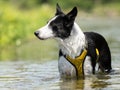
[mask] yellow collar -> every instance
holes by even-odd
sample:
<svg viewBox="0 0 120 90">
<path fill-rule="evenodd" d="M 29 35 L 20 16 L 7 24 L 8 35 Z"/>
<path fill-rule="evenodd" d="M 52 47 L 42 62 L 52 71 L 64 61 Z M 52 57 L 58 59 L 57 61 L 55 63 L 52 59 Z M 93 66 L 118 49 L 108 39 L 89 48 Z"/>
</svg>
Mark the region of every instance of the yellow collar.
<svg viewBox="0 0 120 90">
<path fill-rule="evenodd" d="M 84 49 L 80 56 L 79 56 L 74 59 L 69 56 L 66 56 L 66 58 L 76 69 L 76 73 L 77 77 L 84 77 L 84 70 L 83 69 L 84 61 L 88 51 L 85 49 Z M 98 61 L 99 52 L 97 48 L 96 47 L 97 60 Z"/>
</svg>

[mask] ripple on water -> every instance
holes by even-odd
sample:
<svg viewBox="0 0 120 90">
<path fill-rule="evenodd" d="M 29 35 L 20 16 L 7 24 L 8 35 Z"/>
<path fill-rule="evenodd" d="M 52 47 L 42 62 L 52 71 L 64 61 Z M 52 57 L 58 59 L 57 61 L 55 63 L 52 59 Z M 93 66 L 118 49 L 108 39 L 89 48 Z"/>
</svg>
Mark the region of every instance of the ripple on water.
<svg viewBox="0 0 120 90">
<path fill-rule="evenodd" d="M 70 89 L 71 90 L 78 89 L 82 89 L 87 90 L 85 89 L 89 88 L 89 90 L 100 89 L 100 88 L 107 89 L 112 89 L 116 88 L 116 89 L 120 88 L 120 82 L 119 84 L 120 78 L 120 68 L 114 68 L 114 71 L 109 75 L 95 75 L 85 78 L 85 80 L 64 80 L 60 79 L 58 69 L 57 60 L 55 61 L 51 61 L 43 63 L 35 62 L 23 62 L 25 61 L 19 62 L 10 62 L 2 63 L 1 61 L 0 66 L 1 70 L 0 77 L 0 88 L 4 90 L 4 89 L 7 90 L 27 90 L 66 90 Z"/>
</svg>

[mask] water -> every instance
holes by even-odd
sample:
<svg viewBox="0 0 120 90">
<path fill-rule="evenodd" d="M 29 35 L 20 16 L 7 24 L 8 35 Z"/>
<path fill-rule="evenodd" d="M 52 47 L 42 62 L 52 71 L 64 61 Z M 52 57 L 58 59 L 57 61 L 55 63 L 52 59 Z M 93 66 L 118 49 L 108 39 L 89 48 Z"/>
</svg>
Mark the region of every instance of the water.
<svg viewBox="0 0 120 90">
<path fill-rule="evenodd" d="M 57 60 L 51 60 L 41 61 L 43 60 L 37 61 L 27 61 L 19 60 L 21 61 L 4 62 L 0 62 L 0 90 L 119 90 L 120 88 L 120 59 L 119 61 L 120 55 L 120 36 L 119 38 L 120 32 L 119 28 L 120 26 L 120 20 L 119 18 L 115 19 L 109 19 L 99 18 L 95 19 L 91 18 L 86 18 L 88 19 L 80 19 L 80 23 L 79 21 L 77 21 L 80 25 L 83 30 L 84 28 L 84 31 L 95 31 L 104 35 L 108 42 L 111 50 L 112 56 L 112 65 L 114 72 L 108 75 L 100 75 L 100 74 L 87 77 L 83 80 L 76 80 L 74 79 L 70 80 L 66 80 L 60 79 L 58 69 L 58 64 Z"/>
<path fill-rule="evenodd" d="M 95 75 L 88 77 L 87 77 L 83 80 L 64 80 L 60 79 L 57 66 L 57 62 L 58 61 L 54 60 L 50 62 L 41 63 L 37 62 L 26 62 L 22 61 L 12 62 L 1 62 L 0 65 L 1 70 L 0 73 L 0 90 L 83 90 L 81 89 L 88 90 L 96 90 L 100 89 L 107 90 L 105 89 L 112 90 L 119 90 L 120 86 L 120 67 L 113 68 L 115 69 L 115 72 L 113 74 L 109 75 Z"/>
<path fill-rule="evenodd" d="M 3 90 L 48 90 L 49 87 L 56 82 L 58 82 L 59 78 L 56 62 L 57 63 L 56 61 L 49 62 L 43 63 L 36 62 L 38 63 L 20 61 L 18 62 L 1 62 L 0 65 L 1 70 L 0 73 L 0 90 L 2 89 Z"/>
</svg>

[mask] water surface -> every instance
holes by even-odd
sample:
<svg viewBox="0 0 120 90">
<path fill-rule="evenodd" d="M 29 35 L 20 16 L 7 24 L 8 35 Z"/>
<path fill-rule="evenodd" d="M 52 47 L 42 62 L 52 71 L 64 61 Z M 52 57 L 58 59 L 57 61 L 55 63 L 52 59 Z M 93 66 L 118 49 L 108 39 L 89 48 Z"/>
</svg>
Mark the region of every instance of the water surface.
<svg viewBox="0 0 120 90">
<path fill-rule="evenodd" d="M 100 74 L 87 77 L 83 80 L 66 80 L 60 79 L 58 69 L 58 61 L 56 60 L 48 60 L 44 61 L 40 59 L 37 61 L 26 61 L 22 60 L 9 62 L 0 62 L 0 90 L 119 90 L 120 88 L 120 59 L 119 61 L 120 55 L 120 36 L 119 38 L 120 32 L 119 28 L 120 26 L 120 20 L 119 18 L 115 19 L 110 19 L 100 18 L 96 19 L 92 18 L 84 19 L 84 18 L 79 20 L 81 21 L 77 21 L 80 25 L 83 30 L 86 31 L 95 31 L 102 34 L 105 37 L 109 44 L 111 50 L 112 58 L 112 64 L 114 72 L 108 75 L 102 75 Z M 52 52 L 59 53 L 57 52 L 53 50 L 54 51 Z"/>
</svg>

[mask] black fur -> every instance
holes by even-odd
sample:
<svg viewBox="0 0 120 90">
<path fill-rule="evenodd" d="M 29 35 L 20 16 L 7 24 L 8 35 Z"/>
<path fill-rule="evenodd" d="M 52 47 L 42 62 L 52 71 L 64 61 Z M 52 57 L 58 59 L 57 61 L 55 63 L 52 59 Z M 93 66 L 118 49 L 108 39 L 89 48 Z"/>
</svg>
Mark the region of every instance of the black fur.
<svg viewBox="0 0 120 90">
<path fill-rule="evenodd" d="M 63 39 L 67 38 L 70 34 L 71 30 L 71 27 L 74 25 L 70 25 L 68 28 L 65 24 L 66 22 L 65 15 L 61 15 L 59 16 L 54 20 L 50 23 L 50 27 L 51 27 L 54 33 L 55 37 L 58 37 Z"/>
<path fill-rule="evenodd" d="M 55 37 L 60 37 L 58 38 L 64 39 L 70 36 L 71 31 L 74 23 L 75 18 L 77 15 L 77 9 L 75 6 L 68 14 L 64 14 L 61 10 L 60 6 L 57 4 L 56 12 L 55 16 L 57 16 L 57 18 L 51 22 L 49 26 L 51 27 L 54 33 Z"/>
<path fill-rule="evenodd" d="M 109 47 L 105 39 L 104 38 L 104 37 L 97 33 L 93 32 L 84 32 L 85 35 L 88 43 L 88 49 L 87 47 L 88 53 L 87 55 L 91 57 L 91 61 L 92 69 L 93 67 L 92 73 L 95 74 L 95 68 L 97 61 L 99 64 L 99 69 L 101 69 L 101 71 L 106 73 L 110 73 L 111 69 L 112 69 L 111 64 L 111 55 Z M 96 51 L 96 47 L 98 50 L 100 55 L 99 56 L 98 62 L 97 60 L 96 62 L 97 56 Z M 60 49 L 59 53 L 59 57 L 62 56 L 64 56 L 62 52 L 61 51 Z"/>
<path fill-rule="evenodd" d="M 99 67 L 103 72 L 110 72 L 112 68 L 111 65 L 111 55 L 110 50 L 106 41 L 104 38 L 104 37 L 97 33 L 93 32 L 86 32 L 84 33 L 88 42 L 88 55 L 89 57 L 90 55 L 93 68 L 93 72 L 94 74 L 96 63 L 96 59 L 97 57 L 95 48 L 96 49 L 97 48 L 99 52 L 100 56 L 99 54 L 99 61 L 98 59 Z"/>
<path fill-rule="evenodd" d="M 97 33 L 93 32 L 84 32 L 84 33 L 86 37 L 87 43 L 88 41 L 88 46 L 87 51 L 88 49 L 88 53 L 87 55 L 91 57 L 91 64 L 93 68 L 93 74 L 95 74 L 95 67 L 97 62 L 99 63 L 99 67 L 101 70 L 101 71 L 109 73 L 111 70 L 112 69 L 111 64 L 111 55 L 109 47 L 105 39 L 104 38 L 104 37 Z M 70 36 L 71 31 L 73 26 L 74 21 L 77 14 L 77 8 L 75 7 L 67 14 L 65 15 L 61 10 L 60 6 L 57 3 L 56 15 L 58 15 L 58 17 L 52 22 L 51 23 L 52 28 L 56 34 L 55 33 L 56 37 L 58 37 L 64 39 Z M 97 56 L 96 53 L 96 47 L 99 51 L 99 59 L 96 63 Z M 60 49 L 59 56 L 63 56 L 62 52 L 61 51 Z"/>
<path fill-rule="evenodd" d="M 91 57 L 91 61 L 92 69 L 93 67 L 92 73 L 95 74 L 95 68 L 97 61 L 99 64 L 99 69 L 101 69 L 101 71 L 106 73 L 110 73 L 111 69 L 112 69 L 111 64 L 111 55 L 110 50 L 106 41 L 104 38 L 104 37 L 97 33 L 93 32 L 84 32 L 85 35 L 88 43 L 88 49 L 87 47 L 88 52 L 87 55 Z M 98 62 L 97 60 L 96 62 L 97 56 L 96 51 L 96 47 L 98 50 L 100 55 L 99 56 Z M 64 56 L 61 50 L 59 52 L 59 57 L 62 56 Z"/>
<path fill-rule="evenodd" d="M 104 38 L 104 37 L 97 33 L 93 32 L 84 32 L 88 46 L 87 48 L 88 52 L 87 55 L 91 57 L 91 63 L 93 70 L 92 69 L 93 73 L 94 74 L 95 74 L 95 70 L 96 64 L 98 62 L 99 63 L 99 67 L 101 70 L 101 71 L 109 73 L 111 70 L 112 69 L 111 64 L 111 55 L 110 50 L 106 41 Z M 77 15 L 77 9 L 75 6 L 68 14 L 64 14 L 61 10 L 60 6 L 57 3 L 56 14 L 55 13 L 56 18 L 52 21 L 50 22 L 49 26 L 49 28 L 50 26 L 53 31 L 54 36 L 58 38 L 65 39 L 69 37 L 71 33 L 71 29 L 72 30 L 75 19 L 75 18 Z M 100 56 L 99 54 L 99 59 L 98 61 L 95 60 L 97 59 L 96 48 L 98 49 Z M 62 56 L 64 56 L 61 50 L 59 52 L 59 57 Z M 39 35 L 38 31 L 34 33 L 36 34 L 35 35 L 38 37 L 38 33 Z M 40 36 L 39 38 L 41 39 Z"/>
</svg>

